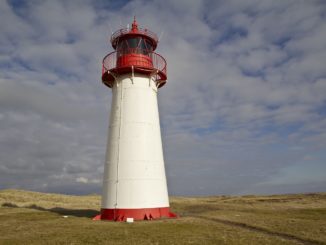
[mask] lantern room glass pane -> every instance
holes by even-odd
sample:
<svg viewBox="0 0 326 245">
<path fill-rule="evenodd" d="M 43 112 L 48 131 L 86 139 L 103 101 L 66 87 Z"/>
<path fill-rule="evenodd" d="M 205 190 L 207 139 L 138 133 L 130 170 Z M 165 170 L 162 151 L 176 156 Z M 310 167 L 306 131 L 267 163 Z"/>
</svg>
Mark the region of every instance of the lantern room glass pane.
<svg viewBox="0 0 326 245">
<path fill-rule="evenodd" d="M 150 51 L 147 46 L 146 43 L 147 42 L 143 39 L 141 39 L 140 42 L 139 46 L 140 52 L 141 54 L 148 55 Z"/>
<path fill-rule="evenodd" d="M 143 39 L 140 40 L 139 48 L 143 50 L 147 50 L 146 43 L 145 45 L 145 40 Z"/>
<path fill-rule="evenodd" d="M 146 44 L 147 49 L 151 52 L 153 51 L 153 47 L 152 43 L 148 40 L 144 40 Z"/>
<path fill-rule="evenodd" d="M 149 56 L 149 55 L 153 50 L 153 46 L 151 42 L 148 39 L 140 37 L 132 37 L 130 38 L 121 40 L 119 41 L 117 46 L 118 56 L 134 53 L 135 54 L 141 54 Z"/>
<path fill-rule="evenodd" d="M 129 48 L 133 48 L 133 49 L 138 47 L 139 42 L 139 38 L 129 38 L 131 39 L 127 39 L 128 44 Z"/>
<path fill-rule="evenodd" d="M 128 53 L 128 45 L 126 40 L 123 40 L 119 42 L 118 44 L 118 48 L 117 49 L 119 55 L 120 53 L 120 55 Z"/>
</svg>

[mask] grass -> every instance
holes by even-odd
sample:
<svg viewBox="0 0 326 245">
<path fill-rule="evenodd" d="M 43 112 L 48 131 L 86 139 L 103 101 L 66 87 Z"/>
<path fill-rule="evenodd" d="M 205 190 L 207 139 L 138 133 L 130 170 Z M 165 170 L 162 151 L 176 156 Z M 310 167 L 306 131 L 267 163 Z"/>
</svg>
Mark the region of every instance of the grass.
<svg viewBox="0 0 326 245">
<path fill-rule="evenodd" d="M 0 244 L 326 244 L 326 193 L 264 196 L 221 196 L 189 198 L 183 197 L 171 197 L 171 210 L 179 214 L 181 218 L 152 221 L 135 222 L 131 224 L 91 220 L 97 214 L 100 206 L 100 199 L 99 195 L 76 196 L 42 193 L 18 190 L 1 190 L 0 195 Z"/>
</svg>

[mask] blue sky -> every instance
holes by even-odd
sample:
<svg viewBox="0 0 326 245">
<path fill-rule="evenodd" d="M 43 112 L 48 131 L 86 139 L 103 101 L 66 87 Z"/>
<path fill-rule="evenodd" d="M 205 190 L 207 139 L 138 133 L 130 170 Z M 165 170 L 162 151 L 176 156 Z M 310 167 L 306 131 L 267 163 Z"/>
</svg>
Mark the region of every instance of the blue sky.
<svg viewBox="0 0 326 245">
<path fill-rule="evenodd" d="M 168 83 L 159 92 L 159 104 L 165 160 L 170 195 L 259 194 L 326 191 L 326 29 L 326 3 L 322 1 L 305 1 L 299 0 L 265 1 L 252 0 L 240 1 L 92 1 L 88 0 L 72 1 L 0 1 L 0 188 L 20 188 L 41 191 L 80 194 L 100 192 L 112 91 L 100 83 L 102 57 L 113 50 L 108 42 L 111 32 L 127 26 L 136 14 L 140 26 L 148 28 L 162 36 L 157 51 L 168 61 Z"/>
</svg>

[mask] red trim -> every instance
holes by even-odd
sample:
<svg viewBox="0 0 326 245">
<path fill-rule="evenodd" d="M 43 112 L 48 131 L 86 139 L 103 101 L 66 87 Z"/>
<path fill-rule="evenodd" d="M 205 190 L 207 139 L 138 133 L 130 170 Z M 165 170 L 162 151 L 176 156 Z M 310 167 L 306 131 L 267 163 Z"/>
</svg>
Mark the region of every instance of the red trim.
<svg viewBox="0 0 326 245">
<path fill-rule="evenodd" d="M 122 221 L 126 221 L 127 218 L 134 218 L 134 220 L 148 220 L 164 218 L 175 218 L 178 216 L 177 215 L 171 212 L 169 207 L 163 207 L 159 208 L 154 208 L 132 209 L 101 209 L 101 214 L 93 218 L 93 220 L 105 220 Z"/>
</svg>

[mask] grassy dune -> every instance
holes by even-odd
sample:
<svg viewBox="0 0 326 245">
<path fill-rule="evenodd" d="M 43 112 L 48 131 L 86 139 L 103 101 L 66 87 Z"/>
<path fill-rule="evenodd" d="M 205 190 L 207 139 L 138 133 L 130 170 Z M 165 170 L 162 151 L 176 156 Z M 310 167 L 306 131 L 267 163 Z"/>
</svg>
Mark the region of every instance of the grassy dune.
<svg viewBox="0 0 326 245">
<path fill-rule="evenodd" d="M 190 198 L 186 197 L 171 197 L 171 209 L 181 216 L 177 219 L 136 222 L 131 224 L 102 221 L 92 221 L 92 217 L 97 214 L 100 206 L 100 197 L 96 195 L 80 196 L 73 196 L 41 193 L 18 190 L 1 190 L 0 195 L 0 244 L 326 244 L 326 193 L 264 196 L 243 196 L 239 197 L 223 196 Z"/>
</svg>

